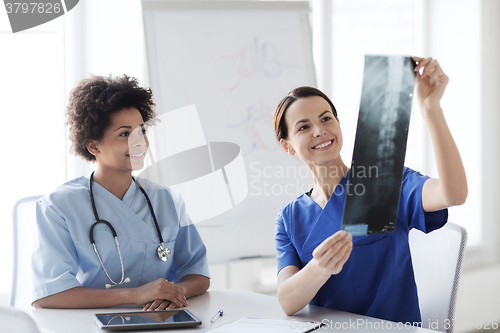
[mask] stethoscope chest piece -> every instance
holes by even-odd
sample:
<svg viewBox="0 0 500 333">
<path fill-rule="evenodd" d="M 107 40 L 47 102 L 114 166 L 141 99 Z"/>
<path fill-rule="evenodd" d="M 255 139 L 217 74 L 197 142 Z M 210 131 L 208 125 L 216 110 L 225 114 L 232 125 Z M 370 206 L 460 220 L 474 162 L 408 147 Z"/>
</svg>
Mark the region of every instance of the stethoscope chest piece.
<svg viewBox="0 0 500 333">
<path fill-rule="evenodd" d="M 164 246 L 163 243 L 157 248 L 157 253 L 160 259 L 164 262 L 166 262 L 171 255 L 171 250 L 167 247 Z"/>
</svg>

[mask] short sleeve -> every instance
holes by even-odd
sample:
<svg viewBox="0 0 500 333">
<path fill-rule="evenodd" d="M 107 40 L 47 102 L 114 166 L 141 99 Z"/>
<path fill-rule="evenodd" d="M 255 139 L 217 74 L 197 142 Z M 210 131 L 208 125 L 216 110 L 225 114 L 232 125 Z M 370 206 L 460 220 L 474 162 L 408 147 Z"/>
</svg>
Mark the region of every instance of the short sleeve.
<svg viewBox="0 0 500 333">
<path fill-rule="evenodd" d="M 424 184 L 430 177 L 425 176 L 414 170 L 405 167 L 403 177 L 401 193 L 398 212 L 398 219 L 410 229 L 415 228 L 427 233 L 440 228 L 447 222 L 448 216 L 448 210 L 446 209 L 433 212 L 424 212 L 422 202 L 422 189 Z"/>
<path fill-rule="evenodd" d="M 173 276 L 169 276 L 168 280 L 177 283 L 185 276 L 191 274 L 203 275 L 210 278 L 206 252 L 206 248 L 195 226 L 190 219 L 187 213 L 184 202 L 178 193 L 172 190 L 171 192 L 178 215 L 179 221 L 179 230 L 175 244 L 174 254 L 173 256 L 174 264 L 171 271 Z"/>
<path fill-rule="evenodd" d="M 36 208 L 37 236 L 32 258 L 33 289 L 32 300 L 34 301 L 81 285 L 76 278 L 78 270 L 78 259 L 77 252 L 67 226 L 66 221 L 57 208 L 51 205 L 42 198 L 37 203 Z"/>
<path fill-rule="evenodd" d="M 300 269 L 302 267 L 301 263 L 300 258 L 295 247 L 292 242 L 286 228 L 285 223 L 284 215 L 285 209 L 282 209 L 277 215 L 275 221 L 275 244 L 277 253 L 276 257 L 278 262 L 278 274 L 285 266 L 293 265 Z"/>
</svg>

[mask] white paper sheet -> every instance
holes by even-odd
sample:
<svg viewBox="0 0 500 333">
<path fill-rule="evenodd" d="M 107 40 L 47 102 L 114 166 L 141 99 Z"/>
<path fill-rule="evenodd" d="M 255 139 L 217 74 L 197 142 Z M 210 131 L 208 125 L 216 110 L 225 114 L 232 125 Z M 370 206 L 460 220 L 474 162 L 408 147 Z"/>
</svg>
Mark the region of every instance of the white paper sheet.
<svg viewBox="0 0 500 333">
<path fill-rule="evenodd" d="M 232 333 L 236 332 L 241 333 L 252 333 L 256 332 L 263 333 L 288 333 L 292 332 L 297 333 L 309 332 L 320 327 L 321 323 L 317 322 L 309 322 L 293 320 L 276 320 L 266 319 L 242 318 L 233 322 L 205 332 L 206 333 Z"/>
</svg>

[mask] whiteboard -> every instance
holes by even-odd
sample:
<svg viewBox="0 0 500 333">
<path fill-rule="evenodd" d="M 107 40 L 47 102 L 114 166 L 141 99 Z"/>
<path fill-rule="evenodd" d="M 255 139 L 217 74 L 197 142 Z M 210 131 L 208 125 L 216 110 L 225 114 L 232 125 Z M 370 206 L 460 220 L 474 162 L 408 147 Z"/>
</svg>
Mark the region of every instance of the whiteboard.
<svg viewBox="0 0 500 333">
<path fill-rule="evenodd" d="M 241 149 L 247 177 L 248 193 L 245 199 L 231 210 L 196 224 L 207 247 L 209 263 L 219 263 L 246 257 L 275 256 L 274 237 L 274 220 L 280 208 L 311 188 L 312 181 L 307 168 L 298 158 L 289 156 L 280 148 L 275 136 L 273 126 L 273 115 L 278 102 L 292 89 L 302 85 L 316 86 L 316 81 L 312 53 L 312 39 L 309 21 L 309 2 L 205 1 L 142 1 L 149 79 L 159 115 L 195 104 L 207 142 L 229 142 L 237 144 Z M 187 125 L 178 139 L 182 140 L 190 136 L 191 127 Z"/>
</svg>

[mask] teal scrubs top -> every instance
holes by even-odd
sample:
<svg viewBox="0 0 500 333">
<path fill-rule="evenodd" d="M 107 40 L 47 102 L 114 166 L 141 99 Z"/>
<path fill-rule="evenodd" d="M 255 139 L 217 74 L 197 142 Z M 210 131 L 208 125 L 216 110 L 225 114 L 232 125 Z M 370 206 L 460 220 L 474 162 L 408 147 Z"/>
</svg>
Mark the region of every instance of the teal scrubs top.
<svg viewBox="0 0 500 333">
<path fill-rule="evenodd" d="M 332 276 L 322 287 L 310 303 L 311 304 L 398 322 L 420 323 L 421 319 L 408 239 L 409 229 L 416 228 L 427 233 L 439 228 L 446 223 L 448 216 L 447 209 L 434 212 L 424 212 L 422 206 L 422 186 L 429 177 L 405 167 L 403 176 L 400 201 L 398 209 L 396 229 L 393 233 L 353 237 L 353 251 L 340 273 Z M 311 260 L 313 250 L 327 238 L 340 230 L 346 193 L 342 188 L 346 188 L 347 174 L 341 181 L 323 209 L 305 193 L 281 209 L 276 218 L 275 225 L 275 241 L 277 252 L 278 272 L 285 267 L 291 265 L 301 269 Z"/>
<path fill-rule="evenodd" d="M 122 201 L 97 183 L 93 183 L 94 198 L 99 218 L 110 222 L 116 231 L 124 267 L 124 276 L 129 278 L 131 282 L 112 288 L 126 288 L 137 287 L 160 278 L 176 283 L 185 275 L 194 274 L 209 276 L 205 246 L 197 230 L 187 215 L 184 202 L 178 193 L 147 180 L 138 178 L 139 182 L 143 186 L 151 201 L 161 232 L 165 246 L 171 250 L 171 257 L 164 263 L 158 256 L 156 250 L 159 244 L 159 237 L 148 205 L 145 197 L 133 180 Z M 80 177 L 59 187 L 53 192 L 41 198 L 36 206 L 37 238 L 32 257 L 33 291 L 32 301 L 76 287 L 105 288 L 105 284 L 111 284 L 102 267 L 89 239 L 90 228 L 95 221 L 89 193 L 89 178 Z M 94 237 L 98 251 L 106 269 L 112 280 L 118 283 L 121 279 L 121 266 L 116 245 L 110 229 L 105 224 L 101 223 L 94 228 Z"/>
</svg>

